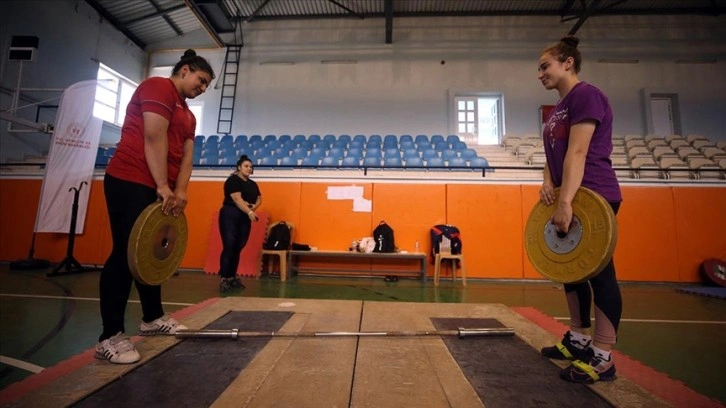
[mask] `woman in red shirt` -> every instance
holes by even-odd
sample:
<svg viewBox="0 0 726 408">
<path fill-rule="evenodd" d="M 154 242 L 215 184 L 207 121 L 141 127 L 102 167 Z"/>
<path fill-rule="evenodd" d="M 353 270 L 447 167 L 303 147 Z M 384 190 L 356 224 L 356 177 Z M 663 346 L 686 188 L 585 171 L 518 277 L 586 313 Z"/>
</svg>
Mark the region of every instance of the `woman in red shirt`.
<svg viewBox="0 0 726 408">
<path fill-rule="evenodd" d="M 113 243 L 112 251 L 104 266 L 100 279 L 100 302 L 103 331 L 96 346 L 96 357 L 115 363 L 134 363 L 140 359 L 140 355 L 126 335 L 124 325 L 125 311 L 133 280 L 127 260 L 128 241 L 135 221 L 145 208 L 160 199 L 164 213 L 177 216 L 185 209 L 187 202 L 187 189 L 192 169 L 193 144 L 196 121 L 185 100 L 194 98 L 205 92 L 215 75 L 208 62 L 193 50 L 187 50 L 176 65 L 170 78 L 153 77 L 141 82 L 128 104 L 120 142 L 107 168 L 104 180 L 104 187 Z M 164 313 L 161 302 L 161 286 L 148 285 L 135 281 L 142 307 L 143 315 L 139 330 L 140 335 L 171 334 L 186 327 Z"/>
</svg>

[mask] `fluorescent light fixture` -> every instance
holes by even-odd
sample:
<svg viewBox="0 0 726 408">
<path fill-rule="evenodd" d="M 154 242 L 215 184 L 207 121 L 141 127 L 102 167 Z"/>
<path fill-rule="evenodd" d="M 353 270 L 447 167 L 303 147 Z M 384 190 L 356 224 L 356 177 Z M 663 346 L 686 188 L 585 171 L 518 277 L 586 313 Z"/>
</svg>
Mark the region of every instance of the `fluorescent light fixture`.
<svg viewBox="0 0 726 408">
<path fill-rule="evenodd" d="M 295 62 L 291 61 L 263 61 L 258 64 L 260 65 L 295 65 Z"/>
<path fill-rule="evenodd" d="M 359 62 L 356 60 L 321 60 L 321 64 L 356 64 Z"/>
<path fill-rule="evenodd" d="M 625 64 L 635 64 L 639 63 L 639 60 L 635 59 L 599 59 L 598 62 L 601 63 Z"/>
<path fill-rule="evenodd" d="M 717 61 L 714 59 L 682 59 L 680 60 L 676 60 L 675 63 L 678 64 L 716 64 Z"/>
</svg>

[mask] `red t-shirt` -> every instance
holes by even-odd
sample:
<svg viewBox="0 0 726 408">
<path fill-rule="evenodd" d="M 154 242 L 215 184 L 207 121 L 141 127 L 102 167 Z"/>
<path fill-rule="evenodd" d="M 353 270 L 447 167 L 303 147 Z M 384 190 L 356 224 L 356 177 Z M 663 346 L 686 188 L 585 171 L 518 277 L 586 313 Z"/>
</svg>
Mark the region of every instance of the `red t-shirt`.
<svg viewBox="0 0 726 408">
<path fill-rule="evenodd" d="M 147 164 L 144 151 L 143 112 L 151 112 L 161 115 L 169 121 L 167 134 L 168 140 L 167 169 L 169 186 L 173 189 L 180 170 L 184 142 L 187 138 L 193 141 L 196 124 L 196 120 L 170 78 L 152 77 L 142 82 L 134 93 L 127 107 L 121 138 L 113 157 L 107 167 L 107 173 L 117 178 L 145 185 L 155 189 L 157 187 Z"/>
</svg>

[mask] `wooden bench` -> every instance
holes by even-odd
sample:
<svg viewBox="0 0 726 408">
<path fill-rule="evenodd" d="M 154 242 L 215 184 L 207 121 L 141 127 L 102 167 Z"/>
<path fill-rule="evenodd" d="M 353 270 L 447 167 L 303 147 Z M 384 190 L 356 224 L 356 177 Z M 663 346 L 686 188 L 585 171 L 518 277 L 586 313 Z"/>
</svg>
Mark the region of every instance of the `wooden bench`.
<svg viewBox="0 0 726 408">
<path fill-rule="evenodd" d="M 321 275 L 362 276 L 376 276 L 420 277 L 423 283 L 426 279 L 427 267 L 427 256 L 423 253 L 365 253 L 349 251 L 300 251 L 292 250 L 288 252 L 288 269 L 302 275 L 306 273 Z M 419 262 L 419 270 L 404 270 L 378 269 L 375 265 L 375 260 L 415 260 Z M 315 267 L 298 267 L 299 259 L 317 258 L 323 261 L 325 258 L 338 260 L 341 262 L 335 268 Z M 373 264 L 367 268 L 359 268 L 339 266 L 349 260 L 371 259 Z"/>
</svg>

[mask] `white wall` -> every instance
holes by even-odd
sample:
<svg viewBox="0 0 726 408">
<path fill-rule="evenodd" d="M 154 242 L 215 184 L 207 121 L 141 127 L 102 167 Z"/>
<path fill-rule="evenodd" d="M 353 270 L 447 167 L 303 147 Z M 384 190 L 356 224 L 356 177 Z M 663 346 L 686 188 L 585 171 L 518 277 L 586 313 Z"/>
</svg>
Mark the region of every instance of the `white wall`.
<svg viewBox="0 0 726 408">
<path fill-rule="evenodd" d="M 567 32 L 575 22 L 562 23 L 556 18 L 512 17 L 470 17 L 466 18 L 398 18 L 394 20 L 393 44 L 385 44 L 384 19 L 263 22 L 244 24 L 244 44 L 232 134 L 324 134 L 449 133 L 448 90 L 471 90 L 503 93 L 505 102 L 506 130 L 508 134 L 538 133 L 539 105 L 556 103 L 557 94 L 543 90 L 536 78 L 536 63 L 541 50 Z M 579 31 L 584 61 L 581 78 L 602 88 L 610 97 L 615 113 L 615 133 L 646 133 L 641 92 L 643 88 L 661 89 L 679 94 L 683 134 L 700 133 L 714 139 L 725 139 L 726 87 L 726 20 L 722 17 L 694 16 L 626 17 L 591 17 Z M 215 134 L 220 91 L 211 89 L 199 99 L 205 102 L 204 134 Z M 171 64 L 179 58 L 179 50 L 173 53 L 151 51 L 150 66 Z M 223 50 L 201 50 L 217 70 L 221 69 Z M 718 59 L 715 64 L 675 64 L 676 59 Z M 604 63 L 599 59 L 638 59 L 638 64 Z M 357 64 L 323 65 L 321 60 L 356 60 Z M 268 62 L 287 62 L 293 65 L 275 65 Z"/>
<path fill-rule="evenodd" d="M 23 63 L 21 88 L 45 88 L 64 89 L 79 81 L 96 78 L 99 61 L 122 73 L 131 80 L 140 81 L 144 76 L 146 57 L 144 52 L 98 15 L 85 1 L 67 0 L 43 1 L 13 1 L 3 0 L 0 4 L 0 109 L 7 110 L 11 107 L 11 95 L 17 86 L 20 62 L 6 60 L 11 37 L 17 35 L 39 36 L 39 45 L 35 61 Z M 10 133 L 7 129 L 8 122 L 0 121 L 0 163 L 10 159 L 19 159 L 28 154 L 38 155 L 47 151 L 50 135 L 31 133 Z M 60 97 L 60 93 L 23 92 L 19 106 Z M 36 110 L 34 106 L 20 110 L 17 115 L 35 121 Z M 54 110 L 46 110 L 46 114 L 54 118 Z M 58 100 L 54 99 L 45 103 L 58 105 Z"/>
<path fill-rule="evenodd" d="M 545 91 L 536 79 L 536 63 L 541 50 L 570 30 L 575 21 L 561 23 L 557 17 L 453 17 L 445 18 L 394 18 L 393 44 L 385 44 L 385 19 L 298 20 L 274 22 L 256 21 L 243 25 L 244 44 L 232 134 L 326 134 L 449 133 L 449 94 L 452 89 L 503 93 L 507 134 L 538 133 L 539 105 L 555 103 L 556 93 Z M 701 133 L 715 140 L 726 140 L 726 16 L 621 16 L 590 18 L 578 32 L 585 61 L 580 77 L 600 87 L 609 95 L 615 112 L 615 133 L 645 133 L 642 88 L 678 93 L 684 134 Z M 37 61 L 24 65 L 22 87 L 64 88 L 78 81 L 95 77 L 98 60 L 137 82 L 143 79 L 147 67 L 174 65 L 187 47 L 196 47 L 200 55 L 207 57 L 219 76 L 225 50 L 208 47 L 208 35 L 201 30 L 157 44 L 150 44 L 148 56 L 100 17 L 84 0 L 37 1 L 0 1 L 1 56 L 6 56 L 11 35 L 37 35 L 40 39 Z M 7 122 L 0 122 L 0 162 L 14 154 L 40 154 L 48 142 L 48 135 L 7 134 Z M 205 105 L 204 134 L 216 134 L 220 89 L 212 89 L 197 99 Z M 18 65 L 1 59 L 0 69 L 2 110 L 9 107 L 9 94 L 16 86 Z M 716 59 L 715 64 L 675 64 L 676 59 Z M 599 59 L 638 59 L 638 64 L 601 63 Z M 355 60 L 356 64 L 320 64 L 324 60 Z M 46 99 L 47 95 L 27 94 L 25 103 Z M 294 65 L 269 65 L 265 62 L 290 62 Z M 34 119 L 35 111 L 31 109 L 22 114 Z"/>
</svg>

